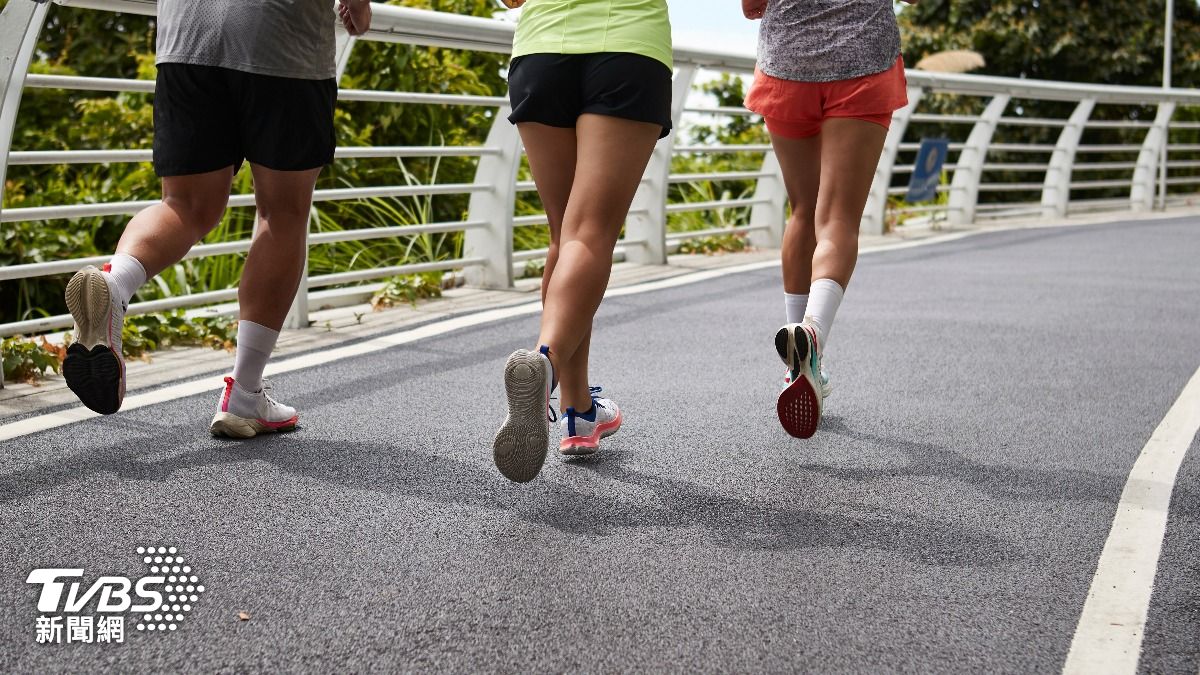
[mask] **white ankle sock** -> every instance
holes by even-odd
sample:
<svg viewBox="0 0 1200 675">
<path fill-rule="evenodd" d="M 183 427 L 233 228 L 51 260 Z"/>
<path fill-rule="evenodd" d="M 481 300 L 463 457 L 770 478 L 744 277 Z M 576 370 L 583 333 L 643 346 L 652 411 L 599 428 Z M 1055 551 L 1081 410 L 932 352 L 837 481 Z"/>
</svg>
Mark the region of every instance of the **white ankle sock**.
<svg viewBox="0 0 1200 675">
<path fill-rule="evenodd" d="M 829 334 L 845 290 L 836 282 L 827 278 L 813 281 L 811 285 L 809 302 L 804 319 L 815 326 L 818 330 L 819 347 L 823 351 L 826 347 Z"/>
<path fill-rule="evenodd" d="M 279 332 L 251 321 L 241 320 L 238 327 L 237 344 L 233 377 L 238 386 L 245 391 L 251 393 L 259 391 L 262 387 L 262 375 L 279 336 Z"/>
<path fill-rule="evenodd" d="M 809 298 L 809 294 L 793 294 L 785 292 L 784 294 L 786 317 L 786 322 L 789 324 L 799 323 L 803 320 L 806 310 Z"/>
<path fill-rule="evenodd" d="M 147 281 L 147 274 L 142 264 L 135 258 L 129 255 L 121 253 L 116 253 L 110 262 L 110 269 L 108 273 L 116 286 L 122 303 L 127 306 L 138 288 Z"/>
</svg>

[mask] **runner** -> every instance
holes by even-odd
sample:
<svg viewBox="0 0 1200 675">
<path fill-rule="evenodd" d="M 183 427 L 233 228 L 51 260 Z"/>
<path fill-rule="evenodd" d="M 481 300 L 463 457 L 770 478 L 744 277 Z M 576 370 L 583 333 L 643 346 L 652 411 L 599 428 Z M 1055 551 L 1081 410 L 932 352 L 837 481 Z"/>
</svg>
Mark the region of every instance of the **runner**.
<svg viewBox="0 0 1200 675">
<path fill-rule="evenodd" d="M 543 316 L 535 350 L 519 349 L 508 358 L 504 374 L 509 413 L 494 439 L 494 461 L 503 475 L 519 483 L 534 479 L 543 464 L 549 446 L 548 412 L 550 393 L 560 384 L 562 440 L 558 449 L 566 456 L 596 453 L 600 439 L 617 432 L 623 419 L 617 404 L 589 386 L 588 363 L 593 318 L 607 286 L 615 244 L 656 142 L 671 129 L 672 58 L 671 35 L 666 0 L 501 0 L 511 8 L 525 6 L 516 33 L 509 79 L 512 113 L 509 119 L 518 127 L 537 189 L 547 213 L 551 237 L 542 284 Z"/>
<path fill-rule="evenodd" d="M 334 149 L 333 109 L 336 96 L 334 18 L 329 4 L 320 0 L 262 3 L 233 0 L 160 0 L 158 4 L 157 77 L 154 103 L 154 168 L 162 180 L 162 201 L 140 212 L 129 222 L 111 262 L 100 269 L 89 266 L 75 274 L 66 289 L 66 301 L 77 327 L 62 370 L 69 386 L 86 406 L 102 414 L 114 414 L 121 406 L 126 388 L 121 332 L 129 302 L 141 284 L 177 262 L 218 223 L 225 210 L 234 176 L 245 159 L 251 163 L 259 219 L 238 292 L 240 315 L 234 372 L 227 378 L 210 430 L 213 434 L 241 437 L 294 428 L 298 418 L 294 408 L 277 403 L 267 394 L 262 375 L 301 278 L 305 257 L 307 223 L 314 186 L 322 167 L 332 161 Z M 368 29 L 371 17 L 369 0 L 339 0 L 338 14 L 347 31 L 358 36 Z"/>
<path fill-rule="evenodd" d="M 741 0 L 745 17 L 761 20 L 757 69 L 745 106 L 763 116 L 781 167 L 792 210 L 784 235 L 782 258 L 787 324 L 776 333 L 775 347 L 788 369 L 785 389 L 780 393 L 776 408 L 783 427 L 794 437 L 809 438 L 816 432 L 830 384 L 820 364 L 832 324 L 857 261 L 859 225 L 893 112 L 907 104 L 906 83 L 900 49 L 900 36 L 891 0 Z"/>
</svg>

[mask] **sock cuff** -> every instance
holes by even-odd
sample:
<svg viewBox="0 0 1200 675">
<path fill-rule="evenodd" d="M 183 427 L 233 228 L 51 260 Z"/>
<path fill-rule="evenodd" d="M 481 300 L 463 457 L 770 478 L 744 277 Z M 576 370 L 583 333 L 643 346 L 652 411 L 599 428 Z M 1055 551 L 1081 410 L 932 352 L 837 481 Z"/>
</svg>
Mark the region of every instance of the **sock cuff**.
<svg viewBox="0 0 1200 675">
<path fill-rule="evenodd" d="M 789 293 L 785 291 L 784 294 L 785 298 L 789 300 L 807 300 L 809 296 L 809 293 L 797 294 Z"/>
<path fill-rule="evenodd" d="M 113 255 L 110 263 L 117 267 L 128 267 L 135 268 L 145 280 L 148 276 L 144 266 L 136 257 L 123 253 L 118 252 Z"/>
<path fill-rule="evenodd" d="M 245 348 L 264 353 L 269 354 L 273 351 L 280 333 L 263 325 L 247 320 L 240 320 L 238 324 L 237 343 L 238 348 Z"/>
<path fill-rule="evenodd" d="M 811 282 L 810 296 L 818 290 L 835 294 L 839 299 L 843 297 L 845 292 L 842 286 L 832 279 L 824 278 Z"/>
</svg>

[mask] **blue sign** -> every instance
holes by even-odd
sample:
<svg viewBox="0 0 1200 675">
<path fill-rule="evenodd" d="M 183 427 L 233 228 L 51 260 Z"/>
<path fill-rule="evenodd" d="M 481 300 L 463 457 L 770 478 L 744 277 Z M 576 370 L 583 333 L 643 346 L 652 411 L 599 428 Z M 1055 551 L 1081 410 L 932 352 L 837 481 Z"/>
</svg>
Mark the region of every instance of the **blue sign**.
<svg viewBox="0 0 1200 675">
<path fill-rule="evenodd" d="M 940 183 L 942 169 L 948 149 L 949 141 L 944 138 L 922 138 L 908 188 L 906 199 L 909 203 L 930 201 L 936 197 L 937 188 Z"/>
</svg>

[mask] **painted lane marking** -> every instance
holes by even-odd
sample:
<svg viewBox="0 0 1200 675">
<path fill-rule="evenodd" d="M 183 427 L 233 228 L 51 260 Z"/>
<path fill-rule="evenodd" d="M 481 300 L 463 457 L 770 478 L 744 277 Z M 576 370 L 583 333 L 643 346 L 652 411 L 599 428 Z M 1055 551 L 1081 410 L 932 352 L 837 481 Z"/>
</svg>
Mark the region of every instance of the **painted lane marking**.
<svg viewBox="0 0 1200 675">
<path fill-rule="evenodd" d="M 1160 554 L 1165 534 L 1171 497 L 1178 470 L 1200 427 L 1200 373 L 1198 369 L 1145 445 L 1134 465 L 1125 486 L 1070 648 L 1063 672 L 1071 675 L 1100 673 L 1133 674 L 1137 672 L 1145 626 Z"/>
</svg>

